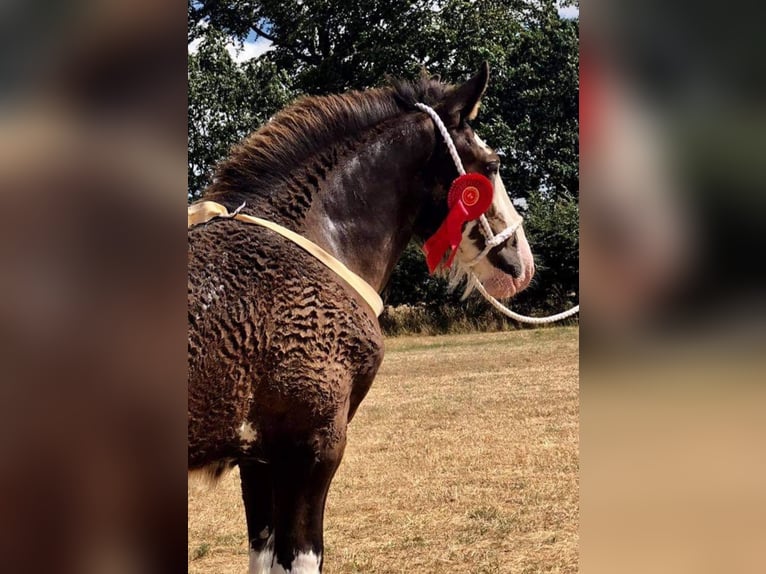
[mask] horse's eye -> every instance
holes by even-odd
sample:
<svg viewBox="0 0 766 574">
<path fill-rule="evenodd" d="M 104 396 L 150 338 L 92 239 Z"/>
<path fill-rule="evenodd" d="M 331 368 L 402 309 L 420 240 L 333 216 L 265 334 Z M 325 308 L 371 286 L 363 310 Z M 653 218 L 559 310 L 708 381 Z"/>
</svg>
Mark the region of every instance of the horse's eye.
<svg viewBox="0 0 766 574">
<path fill-rule="evenodd" d="M 487 163 L 485 167 L 485 171 L 487 175 L 494 175 L 498 173 L 500 166 L 500 160 L 494 160 L 496 161 L 491 161 Z"/>
</svg>

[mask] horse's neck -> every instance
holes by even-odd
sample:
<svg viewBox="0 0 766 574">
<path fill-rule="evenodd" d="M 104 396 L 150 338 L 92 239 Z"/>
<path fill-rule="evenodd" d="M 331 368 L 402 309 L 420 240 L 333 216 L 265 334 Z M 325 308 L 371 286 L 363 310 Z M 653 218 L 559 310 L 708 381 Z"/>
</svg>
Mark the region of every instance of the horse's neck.
<svg viewBox="0 0 766 574">
<path fill-rule="evenodd" d="M 379 291 L 384 287 L 396 263 L 412 236 L 414 222 L 424 202 L 425 189 L 420 177 L 434 147 L 434 132 L 425 128 L 426 124 L 406 119 L 385 129 L 372 131 L 362 145 L 339 159 L 338 164 L 328 175 L 306 217 L 305 232 L 311 239 L 329 251 Z"/>
</svg>

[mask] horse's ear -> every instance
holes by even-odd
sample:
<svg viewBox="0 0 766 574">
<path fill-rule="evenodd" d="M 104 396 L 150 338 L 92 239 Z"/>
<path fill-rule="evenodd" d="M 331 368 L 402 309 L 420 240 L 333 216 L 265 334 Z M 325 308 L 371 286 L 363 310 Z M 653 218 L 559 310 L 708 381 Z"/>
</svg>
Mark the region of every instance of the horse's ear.
<svg viewBox="0 0 766 574">
<path fill-rule="evenodd" d="M 489 77 L 489 67 L 488 62 L 484 61 L 477 73 L 470 79 L 450 92 L 445 101 L 445 108 L 451 120 L 455 120 L 455 123 L 465 119 L 473 120 L 478 113 L 481 98 L 487 88 Z"/>
</svg>

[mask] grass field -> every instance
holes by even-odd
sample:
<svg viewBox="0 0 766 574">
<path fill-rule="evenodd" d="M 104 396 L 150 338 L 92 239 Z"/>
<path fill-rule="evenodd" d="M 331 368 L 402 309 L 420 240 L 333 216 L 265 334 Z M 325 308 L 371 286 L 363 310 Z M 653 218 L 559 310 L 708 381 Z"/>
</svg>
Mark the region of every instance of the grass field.
<svg viewBox="0 0 766 574">
<path fill-rule="evenodd" d="M 325 521 L 325 574 L 442 573 L 574 573 L 578 571 L 578 327 L 567 327 L 498 333 L 388 339 L 386 357 L 377 378 L 350 427 L 346 454 L 330 490 Z M 197 481 L 189 484 L 189 573 L 245 574 L 248 560 L 247 536 L 236 470 L 212 489 Z"/>
</svg>

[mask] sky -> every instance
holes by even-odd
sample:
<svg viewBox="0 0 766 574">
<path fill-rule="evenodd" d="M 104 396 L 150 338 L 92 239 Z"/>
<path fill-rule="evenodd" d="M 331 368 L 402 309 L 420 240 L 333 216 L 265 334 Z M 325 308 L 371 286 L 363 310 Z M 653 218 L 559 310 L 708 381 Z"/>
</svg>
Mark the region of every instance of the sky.
<svg viewBox="0 0 766 574">
<path fill-rule="evenodd" d="M 239 63 L 261 55 L 272 49 L 272 42 L 262 37 L 258 37 L 254 32 L 251 32 L 240 48 L 236 42 L 230 42 L 226 47 L 233 60 Z"/>
<path fill-rule="evenodd" d="M 272 42 L 261 37 L 257 37 L 252 31 L 242 44 L 233 39 L 226 44 L 226 48 L 233 60 L 238 63 L 244 62 L 261 55 L 272 49 Z M 198 38 L 188 44 L 188 53 L 192 54 L 196 53 L 203 38 Z"/>
<path fill-rule="evenodd" d="M 562 18 L 567 19 L 574 19 L 579 17 L 579 6 L 567 6 L 565 7 L 561 7 L 558 9 L 558 13 Z"/>
</svg>

